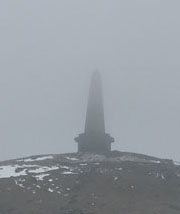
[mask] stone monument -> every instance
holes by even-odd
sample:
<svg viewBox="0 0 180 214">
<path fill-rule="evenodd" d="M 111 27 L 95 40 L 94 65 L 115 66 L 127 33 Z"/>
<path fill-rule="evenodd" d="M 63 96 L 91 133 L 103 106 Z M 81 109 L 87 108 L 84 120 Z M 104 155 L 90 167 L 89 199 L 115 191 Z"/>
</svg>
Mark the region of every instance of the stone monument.
<svg viewBox="0 0 180 214">
<path fill-rule="evenodd" d="M 113 139 L 108 133 L 107 135 L 105 131 L 104 110 L 103 101 L 102 82 L 100 73 L 97 71 L 93 73 L 91 83 L 89 94 L 88 104 L 87 109 L 86 120 L 85 125 L 85 129 L 84 133 L 79 135 L 75 140 L 78 144 L 78 152 L 100 153 L 104 153 L 112 151 L 111 150 L 111 145 L 114 141 L 114 137 Z"/>
</svg>

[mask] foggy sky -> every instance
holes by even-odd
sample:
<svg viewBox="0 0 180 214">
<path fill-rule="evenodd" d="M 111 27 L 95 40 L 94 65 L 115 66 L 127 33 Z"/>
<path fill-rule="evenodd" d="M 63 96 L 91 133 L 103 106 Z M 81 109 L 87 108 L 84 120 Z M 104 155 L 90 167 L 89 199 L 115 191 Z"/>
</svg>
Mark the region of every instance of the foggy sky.
<svg viewBox="0 0 180 214">
<path fill-rule="evenodd" d="M 6 0 L 0 2 L 0 160 L 38 154 L 74 152 L 77 146 L 73 139 L 84 130 L 85 117 L 90 78 L 93 71 L 98 68 L 103 76 L 106 129 L 116 140 L 113 149 L 147 154 L 165 158 L 172 158 L 180 161 L 180 39 L 179 14 L 180 2 L 176 0 L 129 0 L 125 1 L 117 0 L 35 0 L 28 1 L 22 0 Z"/>
</svg>

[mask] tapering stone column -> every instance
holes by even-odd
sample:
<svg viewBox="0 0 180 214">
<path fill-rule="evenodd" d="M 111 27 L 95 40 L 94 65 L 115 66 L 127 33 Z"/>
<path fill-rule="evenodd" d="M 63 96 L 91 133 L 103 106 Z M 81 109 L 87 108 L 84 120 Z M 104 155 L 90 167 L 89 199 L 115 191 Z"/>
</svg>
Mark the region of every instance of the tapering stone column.
<svg viewBox="0 0 180 214">
<path fill-rule="evenodd" d="M 89 94 L 88 104 L 86 118 L 85 127 L 85 131 L 84 133 L 79 135 L 75 140 L 78 144 L 78 152 L 83 152 L 102 153 L 111 151 L 111 145 L 114 141 L 114 139 L 110 135 L 105 133 L 104 109 L 103 104 L 102 82 L 101 77 L 99 72 L 94 72 L 93 76 L 92 77 L 90 89 Z"/>
</svg>

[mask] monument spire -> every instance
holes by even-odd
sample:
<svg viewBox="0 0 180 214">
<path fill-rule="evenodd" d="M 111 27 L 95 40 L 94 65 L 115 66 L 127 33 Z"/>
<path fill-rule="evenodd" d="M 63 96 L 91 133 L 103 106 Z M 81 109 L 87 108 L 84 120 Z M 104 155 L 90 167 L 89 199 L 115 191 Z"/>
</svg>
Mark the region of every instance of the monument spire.
<svg viewBox="0 0 180 214">
<path fill-rule="evenodd" d="M 105 133 L 104 113 L 103 102 L 102 83 L 101 77 L 99 72 L 97 71 L 95 72 L 94 72 L 92 77 L 90 89 L 89 94 L 88 104 L 86 118 L 85 129 L 85 133 Z"/>
<path fill-rule="evenodd" d="M 105 133 L 105 132 L 104 109 L 103 104 L 102 82 L 100 73 L 97 71 L 93 73 L 90 88 L 88 102 L 86 118 L 85 127 L 85 131 L 84 133 L 79 135 L 75 140 L 78 144 L 78 152 L 86 152 L 101 153 L 111 151 L 111 143 L 115 141 L 114 140 L 110 135 Z"/>
</svg>

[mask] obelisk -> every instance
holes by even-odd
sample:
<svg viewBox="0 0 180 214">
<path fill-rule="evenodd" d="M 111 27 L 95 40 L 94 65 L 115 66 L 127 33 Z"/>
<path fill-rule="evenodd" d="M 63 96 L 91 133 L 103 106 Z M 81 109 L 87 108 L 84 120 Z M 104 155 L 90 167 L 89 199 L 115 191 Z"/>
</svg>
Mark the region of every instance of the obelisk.
<svg viewBox="0 0 180 214">
<path fill-rule="evenodd" d="M 84 133 L 79 135 L 75 140 L 78 144 L 78 152 L 102 153 L 103 153 L 111 151 L 111 145 L 114 141 L 114 139 L 110 135 L 105 133 L 104 109 L 103 102 L 102 82 L 100 73 L 97 71 L 93 73 L 91 83 L 88 102 L 86 118 L 85 127 L 85 131 Z"/>
</svg>

